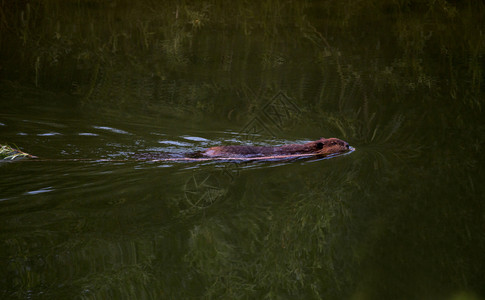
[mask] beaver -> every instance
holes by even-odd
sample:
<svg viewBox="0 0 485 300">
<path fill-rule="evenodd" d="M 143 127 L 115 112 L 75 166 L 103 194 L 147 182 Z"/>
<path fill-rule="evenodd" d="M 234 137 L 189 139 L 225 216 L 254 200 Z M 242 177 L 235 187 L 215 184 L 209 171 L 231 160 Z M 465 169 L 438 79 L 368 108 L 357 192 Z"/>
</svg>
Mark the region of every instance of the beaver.
<svg viewBox="0 0 485 300">
<path fill-rule="evenodd" d="M 257 160 L 291 159 L 295 158 L 312 156 L 321 157 L 348 152 L 355 150 L 346 142 L 336 138 L 328 138 L 330 139 L 321 138 L 321 139 L 303 144 L 292 144 L 274 147 L 233 145 L 212 147 L 201 152 L 200 151 L 186 154 L 179 156 L 174 156 L 167 153 L 148 153 L 136 154 L 132 157 L 136 160 L 165 161 L 185 161 L 236 160 L 234 161 L 244 160 L 248 161 Z M 0 145 L 1 150 L 7 149 L 7 153 L 5 158 L 15 158 L 19 156 L 33 158 L 38 158 L 38 157 L 25 153 L 19 150 Z M 91 159 L 38 159 L 46 161 L 88 161 Z M 96 161 L 129 161 L 125 159 L 120 160 L 106 159 L 96 159 Z"/>
<path fill-rule="evenodd" d="M 236 145 L 212 147 L 206 150 L 201 153 L 202 157 L 209 157 L 213 158 L 222 157 L 232 158 L 239 157 L 247 158 L 254 157 L 273 157 L 295 155 L 317 155 L 326 156 L 332 154 L 344 153 L 350 150 L 350 147 L 348 143 L 342 140 L 335 138 L 321 138 L 321 139 L 303 144 L 292 144 L 274 147 L 262 146 L 250 146 Z"/>
</svg>

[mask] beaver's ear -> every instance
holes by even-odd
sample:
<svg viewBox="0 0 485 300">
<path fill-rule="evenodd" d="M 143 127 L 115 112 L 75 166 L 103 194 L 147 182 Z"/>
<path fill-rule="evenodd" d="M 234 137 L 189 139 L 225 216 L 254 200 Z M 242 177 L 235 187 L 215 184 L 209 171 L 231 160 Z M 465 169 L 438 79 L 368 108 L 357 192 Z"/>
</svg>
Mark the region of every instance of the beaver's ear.
<svg viewBox="0 0 485 300">
<path fill-rule="evenodd" d="M 316 144 L 317 149 L 322 149 L 323 147 L 323 143 L 319 142 Z"/>
</svg>

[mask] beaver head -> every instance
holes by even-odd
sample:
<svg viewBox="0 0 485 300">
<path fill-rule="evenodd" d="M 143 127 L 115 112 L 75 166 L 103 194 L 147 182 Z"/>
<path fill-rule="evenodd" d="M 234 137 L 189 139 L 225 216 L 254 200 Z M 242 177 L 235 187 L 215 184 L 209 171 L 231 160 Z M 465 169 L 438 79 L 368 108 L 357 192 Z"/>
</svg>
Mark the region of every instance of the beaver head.
<svg viewBox="0 0 485 300">
<path fill-rule="evenodd" d="M 318 140 L 304 144 L 311 149 L 311 152 L 326 155 L 336 153 L 341 153 L 349 151 L 350 147 L 348 143 L 342 140 L 335 138 L 330 138 L 326 139 L 322 138 Z"/>
</svg>

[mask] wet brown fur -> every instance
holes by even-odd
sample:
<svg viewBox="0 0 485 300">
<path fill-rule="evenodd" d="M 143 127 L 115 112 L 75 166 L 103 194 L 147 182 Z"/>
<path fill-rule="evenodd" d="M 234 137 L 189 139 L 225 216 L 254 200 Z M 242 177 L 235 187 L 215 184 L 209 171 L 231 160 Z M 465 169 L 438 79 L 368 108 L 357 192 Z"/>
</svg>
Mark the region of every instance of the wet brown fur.
<svg viewBox="0 0 485 300">
<path fill-rule="evenodd" d="M 207 157 L 266 157 L 288 155 L 310 154 L 321 155 L 325 156 L 326 155 L 346 152 L 350 150 L 349 144 L 342 140 L 335 138 L 328 138 L 330 139 L 321 138 L 321 139 L 303 144 L 292 144 L 274 147 L 256 146 L 247 146 L 237 145 L 212 147 L 202 152 L 202 156 Z"/>
</svg>

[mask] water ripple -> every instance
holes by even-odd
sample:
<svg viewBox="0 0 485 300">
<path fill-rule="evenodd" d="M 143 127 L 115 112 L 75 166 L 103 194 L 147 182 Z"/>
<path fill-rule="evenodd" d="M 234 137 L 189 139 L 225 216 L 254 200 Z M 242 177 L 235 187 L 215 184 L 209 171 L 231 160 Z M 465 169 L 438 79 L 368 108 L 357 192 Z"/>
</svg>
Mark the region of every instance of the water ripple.
<svg viewBox="0 0 485 300">
<path fill-rule="evenodd" d="M 181 137 L 187 140 L 201 142 L 207 142 L 210 140 L 200 137 L 184 136 Z"/>
<path fill-rule="evenodd" d="M 83 136 L 99 136 L 98 134 L 86 132 L 81 132 L 83 133 L 78 133 L 78 135 Z"/>
<path fill-rule="evenodd" d="M 45 133 L 37 134 L 37 136 L 51 136 L 62 135 L 61 133 L 55 132 L 47 132 L 49 133 Z"/>
<path fill-rule="evenodd" d="M 131 134 L 123 130 L 106 126 L 93 126 L 93 128 L 103 130 L 110 131 L 115 133 L 131 135 Z"/>
<path fill-rule="evenodd" d="M 27 192 L 24 193 L 24 195 L 35 195 L 37 194 L 50 192 L 54 190 L 52 187 L 45 187 L 40 189 Z"/>
</svg>

